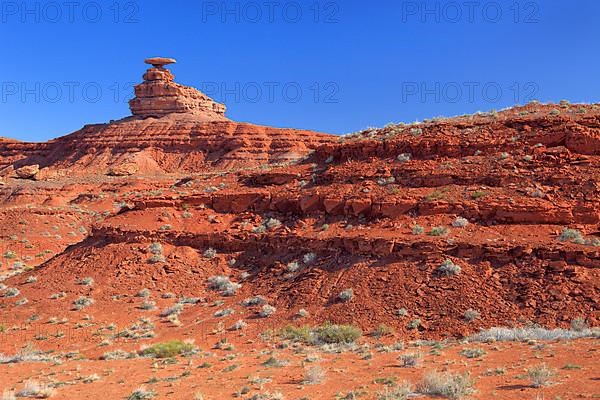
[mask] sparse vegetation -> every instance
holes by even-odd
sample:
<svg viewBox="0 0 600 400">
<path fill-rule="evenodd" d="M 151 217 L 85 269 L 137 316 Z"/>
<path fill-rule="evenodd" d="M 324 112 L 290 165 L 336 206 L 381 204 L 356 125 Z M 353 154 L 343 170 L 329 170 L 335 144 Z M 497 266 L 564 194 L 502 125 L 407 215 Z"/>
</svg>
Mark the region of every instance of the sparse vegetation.
<svg viewBox="0 0 600 400">
<path fill-rule="evenodd" d="M 495 327 L 479 332 L 468 339 L 473 342 L 513 341 L 519 341 L 517 342 L 536 340 L 548 341 L 563 340 L 572 340 L 582 338 L 600 338 L 600 329 L 585 329 L 580 331 L 561 329 L 554 329 L 550 330 L 542 327 L 506 328 Z"/>
<path fill-rule="evenodd" d="M 452 226 L 455 227 L 459 228 L 463 228 L 469 225 L 469 221 L 465 218 L 461 217 L 457 217 L 452 223 Z"/>
<path fill-rule="evenodd" d="M 76 310 L 80 310 L 84 308 L 93 304 L 94 304 L 94 300 L 91 298 L 83 296 L 82 296 L 73 302 L 73 305 Z"/>
<path fill-rule="evenodd" d="M 451 399 L 461 399 L 475 392 L 473 388 L 475 382 L 471 377 L 469 373 L 462 374 L 442 373 L 435 371 L 433 371 L 426 374 L 418 385 L 417 390 L 420 393 L 433 396 L 439 396 Z"/>
<path fill-rule="evenodd" d="M 344 290 L 338 294 L 338 299 L 343 302 L 347 302 L 353 299 L 354 295 L 354 292 L 352 288 L 349 288 Z"/>
<path fill-rule="evenodd" d="M 441 226 L 437 226 L 439 227 L 433 227 L 430 232 L 429 235 L 432 236 L 443 236 L 447 235 L 449 231 L 447 227 Z"/>
<path fill-rule="evenodd" d="M 210 259 L 211 259 L 217 256 L 217 254 L 218 254 L 216 250 L 212 248 L 208 248 L 210 249 L 205 250 L 203 254 L 204 257 Z"/>
<path fill-rule="evenodd" d="M 245 307 L 249 307 L 254 306 L 263 305 L 267 303 L 267 299 L 262 296 L 258 295 L 260 296 L 254 296 L 246 299 L 242 301 L 242 305 Z"/>
<path fill-rule="evenodd" d="M 531 381 L 532 386 L 537 388 L 551 385 L 551 378 L 556 375 L 556 371 L 550 368 L 545 364 L 540 364 L 540 365 L 527 369 L 527 375 Z"/>
<path fill-rule="evenodd" d="M 128 400 L 147 400 L 152 399 L 156 396 L 155 392 L 151 390 L 147 390 L 143 385 L 132 392 L 127 399 Z"/>
<path fill-rule="evenodd" d="M 352 325 L 339 325 L 327 323 L 320 326 L 313 327 L 305 326 L 300 327 L 288 326 L 280 331 L 280 336 L 284 339 L 312 345 L 333 344 L 346 344 L 353 343 L 362 336 L 362 332 L 359 328 Z"/>
<path fill-rule="evenodd" d="M 208 279 L 209 289 L 220 292 L 224 296 L 233 296 L 241 286 L 241 284 L 232 282 L 230 280 L 227 276 L 219 275 L 217 276 L 213 276 Z"/>
<path fill-rule="evenodd" d="M 320 367 L 318 366 L 314 366 L 305 371 L 305 375 L 304 378 L 303 383 L 311 385 L 318 384 L 322 383 L 325 379 L 326 378 L 326 374 L 324 370 Z"/>
<path fill-rule="evenodd" d="M 34 380 L 28 380 L 25 383 L 25 387 L 16 394 L 17 397 L 25 397 L 30 398 L 43 399 L 52 397 L 56 393 L 54 389 L 50 386 L 39 382 Z"/>
<path fill-rule="evenodd" d="M 147 348 L 143 349 L 139 354 L 146 357 L 161 358 L 168 358 L 175 357 L 181 355 L 188 355 L 193 353 L 196 349 L 193 344 L 184 342 L 179 340 L 174 340 L 166 342 L 155 344 Z"/>
<path fill-rule="evenodd" d="M 412 393 L 412 387 L 409 383 L 405 383 L 401 385 L 395 385 L 386 387 L 384 390 L 377 393 L 376 398 L 378 400 L 407 400 Z M 352 397 L 353 400 L 356 397 Z"/>
<path fill-rule="evenodd" d="M 483 357 L 486 353 L 483 349 L 479 348 L 467 348 L 462 350 L 460 354 L 465 357 L 470 359 L 473 358 L 478 358 Z"/>
<path fill-rule="evenodd" d="M 422 354 L 420 353 L 408 353 L 410 354 L 405 354 L 400 356 L 399 359 L 401 362 L 401 366 L 404 367 L 410 368 L 411 367 L 415 367 L 418 363 L 421 358 L 422 358 Z"/>
<path fill-rule="evenodd" d="M 421 235 L 425 232 L 425 228 L 419 225 L 414 225 L 412 229 L 412 234 L 415 235 Z"/>
<path fill-rule="evenodd" d="M 461 273 L 461 267 L 453 263 L 451 260 L 447 259 L 437 268 L 437 273 L 443 276 L 453 276 L 457 275 Z"/>
<path fill-rule="evenodd" d="M 92 286 L 94 283 L 94 279 L 90 277 L 86 277 L 82 279 L 79 282 L 80 285 L 88 286 Z"/>
<path fill-rule="evenodd" d="M 266 318 L 270 316 L 276 312 L 276 308 L 275 307 L 268 304 L 264 304 L 259 312 L 259 316 L 263 318 Z"/>
<path fill-rule="evenodd" d="M 464 312 L 463 316 L 466 322 L 471 322 L 479 318 L 481 316 L 480 315 L 479 311 L 473 309 L 469 309 Z"/>
</svg>

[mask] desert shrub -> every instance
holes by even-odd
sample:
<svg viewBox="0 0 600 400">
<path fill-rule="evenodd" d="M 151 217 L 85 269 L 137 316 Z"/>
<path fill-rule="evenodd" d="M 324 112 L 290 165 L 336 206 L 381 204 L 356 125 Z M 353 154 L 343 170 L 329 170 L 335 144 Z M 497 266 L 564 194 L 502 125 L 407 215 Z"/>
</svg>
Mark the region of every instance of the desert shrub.
<svg viewBox="0 0 600 400">
<path fill-rule="evenodd" d="M 183 304 L 178 303 L 162 311 L 160 314 L 161 317 L 168 317 L 172 315 L 176 315 L 180 314 L 184 307 Z"/>
<path fill-rule="evenodd" d="M 190 304 L 194 305 L 201 301 L 201 299 L 196 297 L 182 297 L 178 300 L 178 304 L 183 304 L 181 305 Z"/>
<path fill-rule="evenodd" d="M 50 296 L 50 299 L 58 299 L 66 297 L 66 293 L 64 292 L 58 292 L 60 293 L 55 293 Z"/>
<path fill-rule="evenodd" d="M 570 326 L 571 324 L 571 329 L 578 332 L 581 332 L 589 328 L 588 327 L 588 326 L 585 319 L 580 317 L 572 320 Z"/>
<path fill-rule="evenodd" d="M 208 278 L 209 289 L 216 291 L 220 291 L 223 296 L 233 296 L 241 286 L 240 284 L 229 281 L 231 280 L 227 277 L 222 275 L 214 276 Z"/>
<path fill-rule="evenodd" d="M 338 294 L 338 299 L 342 301 L 342 302 L 346 302 L 351 301 L 354 296 L 354 292 L 352 288 L 349 288 L 344 290 Z"/>
<path fill-rule="evenodd" d="M 240 319 L 241 320 L 235 321 L 237 322 L 228 329 L 234 331 L 235 331 L 244 329 L 247 325 L 248 324 L 244 321 Z"/>
<path fill-rule="evenodd" d="M 228 316 L 234 314 L 235 311 L 234 310 L 230 308 L 225 308 L 227 309 L 219 310 L 213 314 L 215 315 L 214 316 L 219 318 L 222 317 Z"/>
<path fill-rule="evenodd" d="M 128 400 L 147 400 L 152 399 L 156 396 L 155 392 L 151 390 L 147 390 L 143 385 L 132 392 L 127 399 Z"/>
<path fill-rule="evenodd" d="M 242 305 L 246 307 L 256 306 L 266 304 L 268 300 L 264 297 L 259 295 L 260 296 L 254 296 L 246 299 L 242 301 Z"/>
<path fill-rule="evenodd" d="M 381 186 L 386 186 L 395 183 L 395 177 L 391 176 L 392 177 L 384 178 L 380 178 L 377 180 L 377 184 Z"/>
<path fill-rule="evenodd" d="M 473 358 L 479 358 L 485 355 L 486 353 L 483 349 L 479 348 L 466 348 L 461 351 L 460 354 L 465 357 L 470 359 Z"/>
<path fill-rule="evenodd" d="M 452 226 L 455 227 L 459 228 L 463 228 L 469 225 L 469 221 L 465 218 L 461 217 L 457 217 L 452 223 Z"/>
<path fill-rule="evenodd" d="M 36 283 L 38 279 L 36 276 L 30 276 L 26 279 L 25 283 L 29 284 Z"/>
<path fill-rule="evenodd" d="M 495 327 L 479 332 L 468 339 L 473 342 L 513 341 L 521 341 L 540 340 L 544 341 L 567 340 L 572 340 L 582 338 L 600 338 L 600 329 L 585 329 L 581 331 L 561 329 L 554 329 L 550 330 L 542 327 L 508 328 Z"/>
<path fill-rule="evenodd" d="M 585 241 L 582 234 L 579 230 L 575 229 L 564 228 L 559 237 L 560 242 L 571 242 L 579 244 L 583 244 Z"/>
<path fill-rule="evenodd" d="M 418 225 L 414 225 L 412 229 L 412 234 L 415 235 L 422 235 L 425 231 L 425 230 L 422 226 Z"/>
<path fill-rule="evenodd" d="M 165 257 L 161 254 L 155 254 L 149 258 L 148 261 L 151 264 L 163 263 L 167 261 L 166 260 Z"/>
<path fill-rule="evenodd" d="M 309 312 L 306 310 L 302 308 L 301 310 L 300 308 L 296 314 L 296 317 L 303 318 L 305 318 L 309 316 Z"/>
<path fill-rule="evenodd" d="M 551 385 L 552 382 L 550 381 L 553 376 L 556 375 L 556 371 L 550 368 L 545 364 L 540 364 L 540 365 L 527 369 L 527 375 L 531 381 L 533 387 L 537 388 Z"/>
<path fill-rule="evenodd" d="M 145 288 L 141 290 L 135 295 L 138 297 L 140 297 L 145 298 L 150 297 L 151 293 L 149 289 Z"/>
<path fill-rule="evenodd" d="M 153 242 L 149 247 L 150 252 L 153 254 L 162 254 L 163 250 L 163 248 L 161 244 L 157 242 Z"/>
<path fill-rule="evenodd" d="M 268 304 L 264 304 L 261 309 L 259 313 L 259 316 L 263 318 L 266 318 L 270 316 L 276 312 L 276 308 L 275 307 Z"/>
<path fill-rule="evenodd" d="M 313 263 L 316 260 L 317 256 L 316 254 L 311 252 L 312 253 L 308 253 L 304 254 L 303 259 L 304 264 L 308 265 Z"/>
<path fill-rule="evenodd" d="M 349 325 L 336 325 L 327 323 L 313 329 L 313 342 L 318 343 L 332 344 L 341 343 L 352 343 L 362 336 L 362 331 L 357 327 Z"/>
<path fill-rule="evenodd" d="M 88 286 L 92 286 L 94 283 L 94 279 L 90 277 L 86 277 L 82 279 L 79 282 L 80 285 Z"/>
<path fill-rule="evenodd" d="M 39 382 L 34 380 L 29 380 L 25 382 L 25 387 L 16 394 L 17 397 L 24 397 L 41 399 L 50 398 L 55 394 L 55 390 L 50 386 Z"/>
<path fill-rule="evenodd" d="M 91 298 L 83 296 L 82 296 L 73 302 L 74 307 L 76 310 L 80 310 L 84 308 L 93 304 L 94 304 L 94 300 Z"/>
<path fill-rule="evenodd" d="M 217 256 L 217 252 L 215 249 L 211 248 L 205 250 L 203 254 L 204 257 L 210 259 L 211 259 Z"/>
<path fill-rule="evenodd" d="M 481 316 L 480 315 L 479 311 L 473 309 L 469 309 L 464 312 L 463 317 L 467 322 L 471 322 L 479 318 Z"/>
<path fill-rule="evenodd" d="M 394 332 L 393 328 L 385 324 L 379 324 L 374 330 L 372 333 L 372 336 L 379 338 L 392 335 L 394 334 Z"/>
<path fill-rule="evenodd" d="M 0 353 L 0 364 L 8 364 L 26 362 L 52 362 L 57 363 L 61 361 L 57 356 L 50 355 L 41 351 L 36 348 L 31 344 L 27 344 L 14 355 L 7 355 Z"/>
<path fill-rule="evenodd" d="M 421 320 L 417 318 L 413 320 L 407 324 L 407 328 L 412 330 L 413 329 L 417 329 L 420 325 L 421 327 Z"/>
<path fill-rule="evenodd" d="M 402 153 L 397 156 L 397 161 L 402 163 L 407 162 L 411 160 L 412 156 L 410 153 Z"/>
<path fill-rule="evenodd" d="M 6 289 L 3 295 L 3 297 L 5 297 L 9 298 L 18 296 L 20 294 L 20 290 L 16 288 L 11 287 Z"/>
<path fill-rule="evenodd" d="M 279 334 L 283 339 L 312 345 L 331 344 L 346 344 L 353 343 L 362 336 L 362 332 L 359 328 L 352 325 L 337 325 L 328 322 L 320 326 L 313 327 L 305 326 L 298 327 L 290 325 L 282 329 Z"/>
<path fill-rule="evenodd" d="M 293 273 L 301 269 L 301 268 L 300 264 L 296 261 L 293 261 L 287 264 L 287 271 Z"/>
<path fill-rule="evenodd" d="M 322 383 L 325 379 L 326 378 L 326 374 L 324 370 L 320 367 L 319 366 L 315 366 L 305 371 L 303 383 L 312 385 L 313 384 L 318 384 Z"/>
<path fill-rule="evenodd" d="M 460 274 L 461 270 L 460 266 L 454 264 L 451 260 L 447 259 L 437 268 L 438 275 L 439 274 L 443 276 L 452 276 Z"/>
<path fill-rule="evenodd" d="M 139 354 L 146 357 L 161 358 L 170 358 L 175 357 L 181 355 L 188 355 L 193 353 L 196 349 L 194 345 L 190 343 L 186 343 L 182 341 L 178 340 L 167 341 L 169 342 L 158 343 L 153 345 L 147 348 L 143 349 Z"/>
<path fill-rule="evenodd" d="M 409 383 L 405 383 L 397 386 L 395 385 L 391 387 L 386 387 L 384 390 L 377 393 L 376 398 L 378 400 L 405 400 L 409 398 L 412 393 L 412 388 Z"/>
<path fill-rule="evenodd" d="M 156 309 L 156 302 L 152 301 L 146 301 L 148 300 L 144 301 L 143 301 L 141 305 L 138 307 L 142 310 L 146 310 L 147 311 Z"/>
<path fill-rule="evenodd" d="M 22 298 L 15 302 L 16 307 L 17 306 L 21 306 L 24 305 L 28 303 L 28 299 L 26 298 Z"/>
<path fill-rule="evenodd" d="M 263 366 L 273 368 L 279 368 L 289 364 L 289 362 L 285 360 L 280 360 L 275 357 L 272 356 L 262 363 Z"/>
<path fill-rule="evenodd" d="M 442 373 L 436 371 L 432 371 L 424 376 L 417 388 L 418 392 L 428 395 L 445 397 L 452 399 L 460 399 L 473 393 L 474 380 L 471 377 L 469 373 L 462 374 Z"/>
<path fill-rule="evenodd" d="M 104 353 L 100 358 L 103 360 L 121 360 L 128 359 L 136 357 L 135 353 L 130 353 L 120 349 Z"/>
<path fill-rule="evenodd" d="M 410 368 L 411 367 L 415 367 L 418 363 L 421 358 L 422 358 L 422 354 L 420 353 L 408 353 L 410 354 L 405 354 L 400 356 L 399 359 L 401 361 L 402 367 Z"/>
<path fill-rule="evenodd" d="M 396 310 L 395 314 L 400 317 L 403 317 L 408 315 L 408 310 L 405 308 L 401 308 L 397 310 Z"/>
<path fill-rule="evenodd" d="M 277 228 L 281 226 L 283 224 L 277 219 L 273 218 L 269 218 L 264 224 L 267 229 L 272 230 Z"/>
<path fill-rule="evenodd" d="M 443 226 L 438 226 L 440 227 L 433 227 L 430 232 L 429 235 L 432 236 L 443 236 L 449 233 L 449 229 Z"/>
</svg>

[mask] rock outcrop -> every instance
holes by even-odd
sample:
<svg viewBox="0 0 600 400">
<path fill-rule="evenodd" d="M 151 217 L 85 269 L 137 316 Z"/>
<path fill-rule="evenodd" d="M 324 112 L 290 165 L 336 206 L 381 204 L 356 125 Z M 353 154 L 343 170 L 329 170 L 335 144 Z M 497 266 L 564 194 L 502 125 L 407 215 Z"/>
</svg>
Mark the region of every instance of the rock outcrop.
<svg viewBox="0 0 600 400">
<path fill-rule="evenodd" d="M 152 58 L 145 61 L 153 65 L 143 76 L 144 82 L 134 87 L 136 97 L 129 102 L 132 115 L 144 118 L 153 117 L 157 118 L 174 113 L 180 113 L 193 114 L 203 119 L 210 120 L 222 120 L 226 110 L 225 106 L 214 101 L 201 92 L 194 88 L 181 85 L 174 82 L 174 75 L 163 66 L 176 61 L 172 59 Z"/>
<path fill-rule="evenodd" d="M 144 82 L 135 87 L 135 98 L 130 101 L 132 116 L 106 124 L 89 125 L 74 133 L 45 143 L 25 143 L 0 138 L 0 176 L 8 176 L 16 169 L 26 165 L 39 164 L 44 170 L 46 176 L 74 175 L 109 175 L 126 176 L 134 174 L 157 174 L 179 172 L 196 172 L 242 168 L 254 168 L 271 164 L 279 164 L 300 160 L 324 144 L 333 144 L 338 140 L 335 136 L 306 130 L 284 129 L 234 122 L 225 117 L 225 106 L 214 101 L 196 89 L 175 83 L 173 74 L 163 66 L 176 62 L 168 58 L 150 58 L 145 62 L 153 66 L 144 73 Z"/>
</svg>

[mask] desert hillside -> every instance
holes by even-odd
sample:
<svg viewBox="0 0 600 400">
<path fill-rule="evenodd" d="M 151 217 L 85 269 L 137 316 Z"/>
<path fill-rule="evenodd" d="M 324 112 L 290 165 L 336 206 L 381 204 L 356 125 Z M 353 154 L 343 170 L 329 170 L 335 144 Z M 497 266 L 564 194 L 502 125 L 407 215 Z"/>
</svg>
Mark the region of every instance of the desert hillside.
<svg viewBox="0 0 600 400">
<path fill-rule="evenodd" d="M 360 341 L 437 343 L 462 340 L 495 327 L 576 328 L 582 337 L 595 335 L 586 326 L 597 326 L 600 319 L 600 105 L 534 103 L 505 110 L 375 128 L 340 137 L 316 132 L 258 126 L 229 120 L 223 107 L 193 88 L 178 85 L 160 58 L 146 73 L 131 103 L 132 117 L 89 127 L 46 143 L 27 143 L 0 138 L 0 169 L 1 331 L 0 353 L 15 354 L 34 343 L 41 366 L 34 375 L 49 380 L 43 371 L 49 358 L 75 359 L 88 375 L 110 367 L 125 375 L 132 367 L 132 382 L 143 383 L 152 362 L 131 360 L 143 345 L 191 338 L 200 348 L 228 354 L 228 341 L 245 350 L 248 361 L 232 374 L 241 382 L 261 367 L 252 348 L 284 353 L 293 351 L 266 340 L 293 326 L 346 326 L 362 333 Z M 359 369 L 365 352 L 354 349 L 341 366 L 329 368 L 339 379 L 327 389 L 327 398 L 354 388 L 343 386 L 344 371 L 357 374 L 348 382 L 374 393 L 373 380 L 394 361 L 375 358 L 369 368 Z M 234 390 L 224 376 L 196 385 L 212 398 L 230 398 Z M 598 339 L 585 339 L 570 356 L 592 369 L 592 350 Z M 109 373 L 111 397 L 120 398 L 132 389 Z M 133 354 L 119 364 L 104 367 L 102 359 L 119 351 Z M 81 396 L 82 386 L 53 386 L 61 396 Z M 13 387 L 27 375 L 28 366 L 8 370 Z M 517 354 L 536 354 L 526 343 L 501 345 Z M 278 391 L 285 391 L 286 373 L 273 372 Z M 488 398 L 495 383 L 481 386 L 478 399 Z M 166 398 L 193 398 L 170 395 L 168 383 L 156 389 Z M 521 399 L 519 391 L 504 390 L 507 399 Z M 154 370 L 175 375 L 168 365 L 156 365 Z M 177 382 L 192 394 L 194 384 Z M 447 356 L 461 359 L 455 348 Z M 292 363 L 301 375 L 304 364 Z M 507 365 L 505 355 L 494 356 Z"/>
</svg>

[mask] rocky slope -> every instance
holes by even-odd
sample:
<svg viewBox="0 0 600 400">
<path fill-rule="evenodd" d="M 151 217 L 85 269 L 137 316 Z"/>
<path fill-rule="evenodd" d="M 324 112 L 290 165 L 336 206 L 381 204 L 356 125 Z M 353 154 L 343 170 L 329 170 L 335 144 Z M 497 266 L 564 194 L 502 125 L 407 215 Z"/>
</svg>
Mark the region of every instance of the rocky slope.
<svg viewBox="0 0 600 400">
<path fill-rule="evenodd" d="M 210 331 L 244 318 L 255 333 L 297 321 L 298 311 L 306 310 L 305 323 L 330 321 L 357 324 L 367 332 L 384 323 L 404 338 L 462 337 L 493 326 L 540 325 L 565 328 L 577 317 L 594 326 L 599 323 L 600 247 L 600 107 L 596 105 L 530 105 L 503 111 L 368 130 L 340 138 L 311 132 L 261 127 L 226 120 L 215 103 L 193 112 L 177 111 L 184 100 L 167 107 L 162 99 L 157 108 L 169 111 L 162 117 L 139 115 L 109 124 L 89 126 L 75 133 L 38 146 L 5 140 L 0 143 L 5 186 L 0 187 L 0 233 L 5 274 L 16 275 L 3 281 L 7 288 L 19 288 L 18 296 L 0 298 L 7 324 L 16 324 L 32 316 L 65 318 L 82 313 L 69 308 L 80 295 L 95 300 L 85 311 L 101 322 L 125 324 L 141 310 L 136 294 L 143 288 L 150 289 L 159 308 L 169 307 L 168 292 L 180 297 L 197 297 L 203 306 L 185 308 L 180 316 L 184 327 L 174 328 L 165 323 L 156 328 L 159 336 L 195 335 L 198 320 Z M 261 295 L 277 310 L 268 318 L 258 318 L 259 307 L 244 308 L 240 303 L 244 298 Z M 230 297 L 209 288 L 208 279 L 219 274 L 242 286 Z M 17 179 L 14 170 L 33 164 L 41 165 L 33 179 Z M 217 300 L 236 314 L 218 319 L 208 305 Z M 134 113 L 155 112 L 143 102 L 132 101 Z M 86 277 L 94 278 L 91 287 L 79 283 Z M 156 76 L 170 76 L 160 69 Z"/>
</svg>

